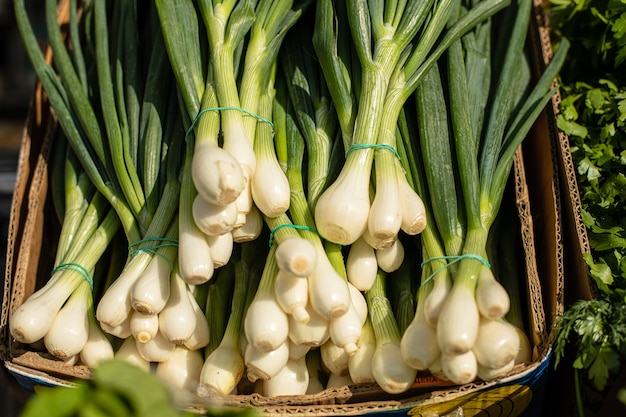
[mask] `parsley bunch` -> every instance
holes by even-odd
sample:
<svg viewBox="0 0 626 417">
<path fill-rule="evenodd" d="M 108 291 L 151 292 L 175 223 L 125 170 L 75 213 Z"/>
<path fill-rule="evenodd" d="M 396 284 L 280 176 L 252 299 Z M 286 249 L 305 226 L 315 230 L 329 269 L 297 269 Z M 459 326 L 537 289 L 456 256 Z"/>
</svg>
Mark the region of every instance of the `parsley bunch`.
<svg viewBox="0 0 626 417">
<path fill-rule="evenodd" d="M 558 49 L 559 39 L 565 37 L 578 48 L 571 48 L 567 59 L 560 73 L 561 97 L 560 113 L 557 117 L 557 126 L 569 136 L 572 156 L 577 168 L 577 177 L 582 206 L 582 218 L 587 228 L 592 252 L 584 255 L 592 276 L 600 291 L 609 298 L 626 301 L 626 174 L 626 39 L 626 0 L 550 0 L 548 9 L 554 44 Z"/>
<path fill-rule="evenodd" d="M 598 290 L 596 299 L 578 301 L 571 305 L 557 321 L 555 350 L 556 366 L 563 357 L 567 344 L 575 343 L 576 351 L 573 366 L 576 371 L 586 371 L 586 375 L 598 391 L 605 390 L 611 374 L 623 368 L 626 358 L 626 215 L 626 91 L 626 0 L 549 0 L 547 9 L 553 36 L 553 46 L 558 49 L 559 39 L 566 37 L 577 48 L 572 48 L 559 76 L 562 99 L 556 125 L 570 138 L 570 148 L 577 171 L 577 179 L 582 208 L 581 216 L 587 229 L 591 252 L 583 255 Z M 620 400 L 626 404 L 626 387 L 620 394 Z"/>
<path fill-rule="evenodd" d="M 626 64 L 626 1 L 622 0 L 549 0 L 548 6 L 550 22 L 550 26 L 557 38 L 566 37 L 576 48 L 570 51 L 570 55 L 561 72 L 561 79 L 567 86 L 579 81 L 589 81 L 594 80 L 598 77 L 616 77 L 622 80 L 624 76 L 620 74 Z"/>
<path fill-rule="evenodd" d="M 620 85 L 608 79 L 599 79 L 595 85 L 582 82 L 562 86 L 563 98 L 561 105 L 561 112 L 557 117 L 557 126 L 569 136 L 572 156 L 576 164 L 578 183 L 582 206 L 582 217 L 587 229 L 592 253 L 584 255 L 592 276 L 599 290 L 608 295 L 616 297 L 623 303 L 626 299 L 626 217 L 626 150 L 626 85 Z"/>
<path fill-rule="evenodd" d="M 603 299 L 586 301 L 582 300 L 575 303 L 566 310 L 561 320 L 560 334 L 555 343 L 555 353 L 557 366 L 564 355 L 566 346 L 572 335 L 576 337 L 579 352 L 573 364 L 575 369 L 587 369 L 589 378 L 599 390 L 603 390 L 606 386 L 609 379 L 609 373 L 619 371 L 622 359 L 626 354 L 626 304 L 621 303 L 617 305 Z M 623 324 L 618 326 L 613 323 Z"/>
</svg>

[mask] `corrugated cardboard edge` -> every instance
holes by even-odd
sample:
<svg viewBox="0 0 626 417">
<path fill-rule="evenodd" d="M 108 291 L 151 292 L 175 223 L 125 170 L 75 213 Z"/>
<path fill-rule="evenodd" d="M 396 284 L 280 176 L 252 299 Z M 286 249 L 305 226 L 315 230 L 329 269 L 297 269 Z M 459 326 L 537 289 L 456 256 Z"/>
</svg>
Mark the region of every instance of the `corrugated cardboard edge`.
<svg viewBox="0 0 626 417">
<path fill-rule="evenodd" d="M 8 371 L 18 378 L 28 379 L 34 381 L 38 385 L 58 387 L 73 387 L 77 384 L 62 378 L 52 376 L 45 372 L 34 370 L 32 368 L 9 362 L 5 362 L 5 365 Z"/>
<path fill-rule="evenodd" d="M 521 236 L 524 246 L 524 251 L 527 281 L 527 287 L 529 315 L 529 322 L 531 342 L 533 347 L 533 360 L 537 360 L 546 348 L 547 339 L 545 307 L 544 298 L 537 263 L 537 252 L 535 248 L 535 223 L 531 212 L 529 192 L 524 164 L 522 147 L 516 151 L 513 167 L 515 186 L 516 204 L 520 220 Z"/>
<path fill-rule="evenodd" d="M 2 305 L 2 314 L 0 318 L 0 357 L 8 363 L 15 356 L 11 351 L 13 347 L 12 339 L 9 333 L 8 319 L 16 308 L 41 285 L 37 280 L 46 281 L 47 275 L 38 273 L 42 261 L 47 268 L 53 258 L 59 231 L 54 226 L 54 222 L 45 221 L 46 204 L 51 204 L 46 199 L 48 184 L 48 164 L 54 132 L 56 128 L 56 118 L 50 107 L 41 84 L 37 82 L 23 131 L 17 167 L 17 173 L 9 218 L 4 286 Z M 59 3 L 57 10 L 59 24 L 66 24 L 69 20 L 69 2 L 64 0 Z M 46 52 L 46 62 L 51 63 L 51 53 L 49 48 Z M 13 277 L 26 277 L 17 281 Z"/>
<path fill-rule="evenodd" d="M 581 203 L 575 167 L 571 154 L 569 137 L 556 127 L 555 119 L 560 112 L 561 95 L 557 90 L 545 112 L 545 116 L 542 123 L 547 128 L 551 138 L 551 150 L 555 167 L 555 172 L 560 180 L 555 190 L 558 194 L 558 200 L 561 204 L 560 209 L 561 227 L 564 257 L 562 263 L 563 275 L 567 277 L 567 291 L 562 288 L 555 289 L 556 293 L 556 299 L 562 304 L 567 304 L 570 300 L 589 299 L 595 294 L 595 288 L 590 279 L 588 267 L 583 258 L 583 254 L 590 253 L 590 246 L 587 233 L 587 229 L 583 222 L 581 212 Z M 544 59 L 534 63 L 536 70 L 543 70 L 552 56 L 552 44 L 550 36 L 549 16 L 545 13 L 543 0 L 533 0 L 534 10 L 530 34 L 535 56 Z M 557 308 L 562 313 L 563 309 L 562 305 Z"/>
<path fill-rule="evenodd" d="M 559 160 L 560 148 L 560 137 L 555 121 L 560 97 L 557 91 L 532 128 L 529 140 L 524 142 L 523 147 L 525 153 L 533 156 L 525 159 L 526 170 L 529 187 L 535 191 L 531 197 L 533 216 L 538 226 L 543 225 L 542 230 L 536 230 L 536 249 L 538 254 L 549 253 L 554 256 L 539 256 L 538 261 L 543 294 L 546 301 L 547 329 L 549 333 L 555 320 L 563 313 L 565 301 L 565 280 L 566 268 L 563 229 L 563 206 L 564 194 Z M 530 62 L 533 74 L 541 73 L 552 57 L 552 48 L 546 18 L 541 0 L 534 0 L 533 4 L 534 10 L 530 25 L 528 42 L 534 59 Z M 548 172 L 552 173 L 552 182 L 545 181 Z"/>
<path fill-rule="evenodd" d="M 38 84 L 23 132 L 19 156 L 15 189 L 13 194 L 9 221 L 2 313 L 0 320 L 0 354 L 6 359 L 5 348 L 11 345 L 8 330 L 8 320 L 13 310 L 23 302 L 25 295 L 33 292 L 36 285 L 35 279 L 30 279 L 17 281 L 12 279 L 13 276 L 37 276 L 38 261 L 42 246 L 43 234 L 43 206 L 46 200 L 43 185 L 47 185 L 47 152 L 49 148 L 53 124 L 44 94 Z"/>
<path fill-rule="evenodd" d="M 252 406 L 262 411 L 265 417 L 275 417 L 288 415 L 309 416 L 337 416 L 393 413 L 395 415 L 412 415 L 413 410 L 434 404 L 438 404 L 458 399 L 464 396 L 481 392 L 507 384 L 514 384 L 521 380 L 526 383 L 534 378 L 540 378 L 543 373 L 549 360 L 549 352 L 545 352 L 544 356 L 539 360 L 527 366 L 520 365 L 508 375 L 494 381 L 472 383 L 459 386 L 446 386 L 434 387 L 430 390 L 416 393 L 411 392 L 403 396 L 393 396 L 382 393 L 380 399 L 370 395 L 376 390 L 372 385 L 343 387 L 330 389 L 317 394 L 306 396 L 307 403 L 303 403 L 304 396 L 284 396 L 268 398 L 257 394 L 239 396 L 217 397 L 196 400 L 188 410 L 202 412 L 212 406 L 241 407 Z M 359 396 L 359 388 L 371 398 L 363 398 Z"/>
</svg>

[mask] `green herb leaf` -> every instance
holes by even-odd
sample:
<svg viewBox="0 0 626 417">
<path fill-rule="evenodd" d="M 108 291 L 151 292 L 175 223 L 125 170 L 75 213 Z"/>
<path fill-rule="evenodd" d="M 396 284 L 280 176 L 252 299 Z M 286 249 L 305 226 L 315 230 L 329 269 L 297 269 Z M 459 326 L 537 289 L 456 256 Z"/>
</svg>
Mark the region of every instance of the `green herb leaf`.
<svg viewBox="0 0 626 417">
<path fill-rule="evenodd" d="M 580 124 L 573 121 L 567 119 L 565 115 L 562 114 L 557 117 L 557 127 L 565 133 L 572 136 L 577 136 L 583 138 L 587 136 L 587 128 Z M 563 111 L 567 113 L 567 109 Z M 573 110 L 569 110 L 570 114 Z"/>
<path fill-rule="evenodd" d="M 601 348 L 599 351 L 597 356 L 589 368 L 589 377 L 593 382 L 596 387 L 600 390 L 603 390 L 606 386 L 611 371 L 615 372 L 619 369 L 620 359 L 618 353 L 609 348 Z"/>
<path fill-rule="evenodd" d="M 26 405 L 20 417 L 37 417 L 41 416 L 56 417 L 65 417 L 74 416 L 82 406 L 89 392 L 89 387 L 87 383 L 80 383 L 73 387 L 43 387 L 37 390 L 37 394 Z"/>
<path fill-rule="evenodd" d="M 595 279 L 597 283 L 601 288 L 601 289 L 608 290 L 608 286 L 613 283 L 612 273 L 610 268 L 602 258 L 598 262 L 594 262 L 590 254 L 586 253 L 583 257 L 590 269 L 591 276 Z"/>
<path fill-rule="evenodd" d="M 127 399 L 131 404 L 137 417 L 165 417 L 176 416 L 177 412 L 173 409 L 171 394 L 162 382 L 154 375 L 122 361 L 108 361 L 99 365 L 94 371 L 92 377 L 94 383 L 98 386 L 110 389 Z"/>
</svg>

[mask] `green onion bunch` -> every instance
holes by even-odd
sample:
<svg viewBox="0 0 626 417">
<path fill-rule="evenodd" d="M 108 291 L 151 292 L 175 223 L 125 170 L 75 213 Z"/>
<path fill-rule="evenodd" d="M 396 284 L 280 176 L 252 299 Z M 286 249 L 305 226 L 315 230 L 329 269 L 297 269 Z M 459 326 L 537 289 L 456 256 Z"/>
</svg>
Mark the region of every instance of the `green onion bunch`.
<svg viewBox="0 0 626 417">
<path fill-rule="evenodd" d="M 45 1 L 50 58 L 40 51 L 23 0 L 15 0 L 17 20 L 31 59 L 58 122 L 50 189 L 61 227 L 51 279 L 15 309 L 10 321 L 11 334 L 18 342 L 40 347 L 60 360 L 93 368 L 103 359 L 120 358 L 202 398 L 257 392 L 266 396 L 310 394 L 325 388 L 348 384 L 376 384 L 386 393 L 401 394 L 411 387 L 420 371 L 460 384 L 498 378 L 531 360 L 513 280 L 496 276 L 512 251 L 492 243 L 507 230 L 497 221 L 514 154 L 554 91 L 552 85 L 567 48 L 562 46 L 538 81 L 532 83 L 525 48 L 531 5 L 529 0 L 316 1 L 228 0 Z M 68 16 L 64 33 L 56 17 Z"/>
</svg>

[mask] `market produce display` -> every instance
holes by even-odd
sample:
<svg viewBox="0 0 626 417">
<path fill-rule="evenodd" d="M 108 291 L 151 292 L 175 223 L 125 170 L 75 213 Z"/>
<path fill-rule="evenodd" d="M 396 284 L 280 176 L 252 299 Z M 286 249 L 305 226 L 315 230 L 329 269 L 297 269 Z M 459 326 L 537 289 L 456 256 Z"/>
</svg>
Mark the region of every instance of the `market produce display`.
<svg viewBox="0 0 626 417">
<path fill-rule="evenodd" d="M 407 392 L 421 371 L 456 384 L 494 380 L 531 361 L 531 348 L 520 300 L 524 271 L 497 276 L 508 245 L 494 244 L 507 229 L 498 220 L 515 152 L 558 87 L 554 83 L 569 48 L 566 38 L 539 78 L 533 81 L 525 42 L 533 6 L 530 0 L 434 1 L 272 1 L 268 0 L 83 2 L 46 0 L 46 23 L 50 55 L 42 52 L 22 0 L 15 0 L 17 20 L 32 63 L 59 123 L 52 151 L 50 192 L 60 229 L 51 278 L 14 311 L 9 324 L 14 340 L 46 351 L 58 360 L 97 369 L 98 364 L 113 358 L 129 362 L 203 398 L 256 391 L 266 396 L 311 394 L 327 387 L 358 383 L 375 383 L 389 395 Z"/>
</svg>

